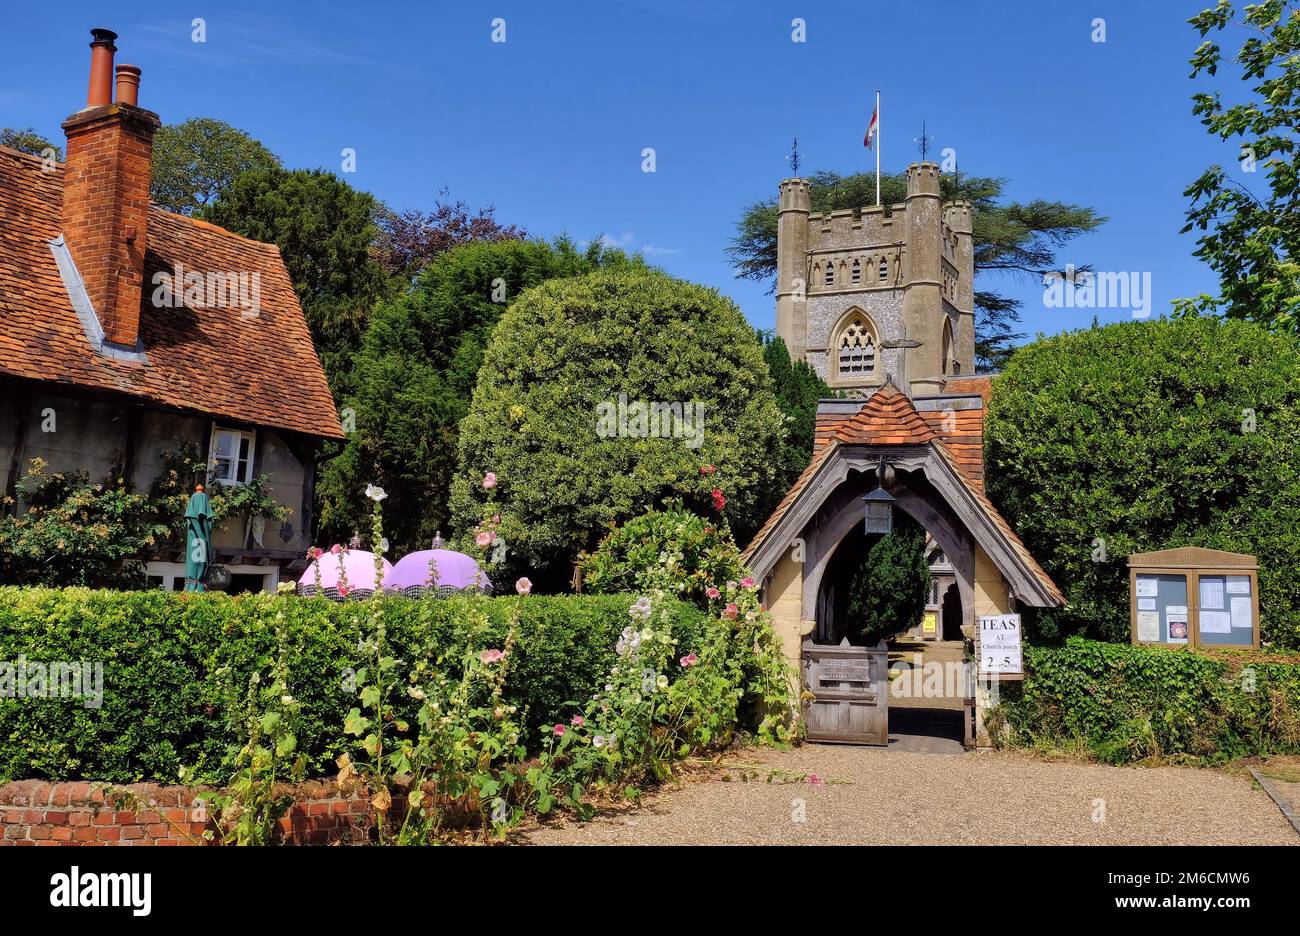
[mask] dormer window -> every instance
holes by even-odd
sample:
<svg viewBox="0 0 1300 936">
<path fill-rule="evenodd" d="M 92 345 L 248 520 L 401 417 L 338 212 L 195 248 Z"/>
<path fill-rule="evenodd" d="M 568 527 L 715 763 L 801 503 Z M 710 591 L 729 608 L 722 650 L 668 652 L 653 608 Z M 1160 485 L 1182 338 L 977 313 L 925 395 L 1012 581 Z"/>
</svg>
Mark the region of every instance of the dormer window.
<svg viewBox="0 0 1300 936">
<path fill-rule="evenodd" d="M 208 464 L 208 482 L 232 486 L 251 483 L 255 445 L 255 432 L 215 427 L 212 434 Z"/>
</svg>

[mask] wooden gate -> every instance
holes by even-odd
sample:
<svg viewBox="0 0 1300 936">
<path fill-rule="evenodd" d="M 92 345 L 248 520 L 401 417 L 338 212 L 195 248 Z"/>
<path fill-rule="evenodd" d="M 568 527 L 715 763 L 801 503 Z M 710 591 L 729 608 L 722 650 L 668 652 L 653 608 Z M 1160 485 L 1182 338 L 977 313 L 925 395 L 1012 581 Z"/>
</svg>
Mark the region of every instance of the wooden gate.
<svg viewBox="0 0 1300 936">
<path fill-rule="evenodd" d="M 814 697 L 804 702 L 803 711 L 808 740 L 825 742 L 888 745 L 888 650 L 883 640 L 874 648 L 851 646 L 846 638 L 838 645 L 818 645 L 807 639 L 802 646 L 803 687 Z"/>
</svg>

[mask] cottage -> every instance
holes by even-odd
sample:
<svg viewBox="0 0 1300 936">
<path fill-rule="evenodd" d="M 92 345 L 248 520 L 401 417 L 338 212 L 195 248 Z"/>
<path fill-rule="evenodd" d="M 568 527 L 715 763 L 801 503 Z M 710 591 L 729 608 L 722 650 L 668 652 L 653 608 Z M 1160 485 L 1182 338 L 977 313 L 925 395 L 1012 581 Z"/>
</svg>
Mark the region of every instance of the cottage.
<svg viewBox="0 0 1300 936">
<path fill-rule="evenodd" d="M 67 155 L 63 164 L 0 147 L 0 486 L 12 498 L 32 459 L 44 459 L 52 472 L 82 468 L 96 481 L 115 474 L 137 490 L 145 490 L 159 473 L 164 455 L 189 442 L 207 459 L 209 482 L 239 487 L 265 474 L 273 498 L 293 511 L 284 524 L 236 523 L 214 535 L 215 558 L 232 572 L 236 589 L 274 589 L 282 569 L 304 556 L 312 521 L 313 465 L 321 440 L 342 437 L 339 419 L 299 303 L 277 247 L 249 240 L 216 226 L 149 204 L 152 143 L 160 118 L 138 105 L 140 68 L 113 64 L 115 33 L 94 29 L 87 105 L 66 119 Z M 149 573 L 162 587 L 179 588 L 185 571 L 179 553 L 147 557 Z"/>
</svg>

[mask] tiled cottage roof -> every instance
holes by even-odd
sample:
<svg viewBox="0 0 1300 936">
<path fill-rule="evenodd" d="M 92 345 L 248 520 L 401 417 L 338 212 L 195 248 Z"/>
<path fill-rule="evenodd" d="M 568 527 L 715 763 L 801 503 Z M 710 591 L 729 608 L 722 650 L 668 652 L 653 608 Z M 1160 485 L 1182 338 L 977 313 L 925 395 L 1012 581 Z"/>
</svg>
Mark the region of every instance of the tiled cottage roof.
<svg viewBox="0 0 1300 936">
<path fill-rule="evenodd" d="M 40 159 L 0 146 L 0 374 L 130 395 L 169 407 L 205 413 L 245 423 L 334 438 L 342 436 L 335 407 L 294 289 L 276 246 L 252 241 L 210 224 L 150 206 L 139 334 L 147 362 L 120 360 L 99 353 L 91 346 L 62 279 L 49 243 L 60 235 L 64 167 L 45 172 Z M 156 270 L 172 271 L 177 263 L 187 271 L 258 274 L 260 289 L 259 314 L 245 317 L 238 308 L 154 308 L 151 279 Z"/>
</svg>

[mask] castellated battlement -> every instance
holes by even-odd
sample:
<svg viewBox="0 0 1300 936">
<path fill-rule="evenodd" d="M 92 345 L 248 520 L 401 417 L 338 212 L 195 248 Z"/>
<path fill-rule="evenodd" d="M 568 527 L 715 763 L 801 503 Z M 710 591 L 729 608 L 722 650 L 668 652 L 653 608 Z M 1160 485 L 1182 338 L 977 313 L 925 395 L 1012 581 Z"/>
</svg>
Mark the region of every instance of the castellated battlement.
<svg viewBox="0 0 1300 936">
<path fill-rule="evenodd" d="M 800 178 L 780 182 L 777 237 L 777 333 L 785 342 L 793 358 L 805 360 L 835 388 L 867 391 L 892 374 L 896 384 L 921 394 L 937 392 L 949 376 L 974 373 L 973 232 L 972 206 L 966 201 L 941 202 L 941 172 L 935 163 L 922 162 L 908 166 L 905 202 L 813 213 L 810 207 L 810 182 Z"/>
</svg>

